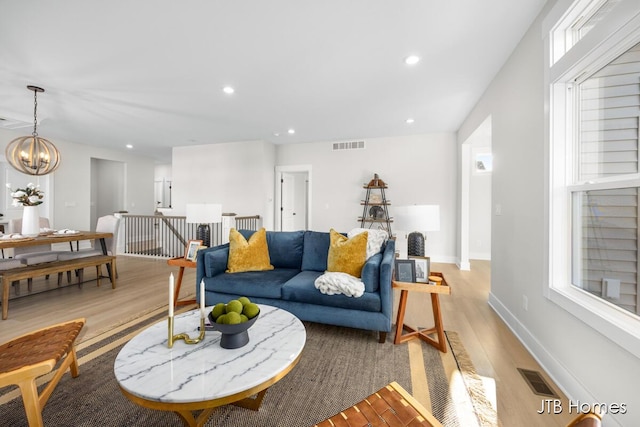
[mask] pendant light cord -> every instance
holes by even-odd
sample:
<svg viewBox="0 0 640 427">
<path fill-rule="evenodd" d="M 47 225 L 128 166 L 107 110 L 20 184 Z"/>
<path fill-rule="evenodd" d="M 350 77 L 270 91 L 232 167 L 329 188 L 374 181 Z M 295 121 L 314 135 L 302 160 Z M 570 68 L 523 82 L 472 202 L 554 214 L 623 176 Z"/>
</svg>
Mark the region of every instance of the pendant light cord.
<svg viewBox="0 0 640 427">
<path fill-rule="evenodd" d="M 38 136 L 37 129 L 37 90 L 34 90 L 34 129 L 32 133 L 32 134 L 34 137 Z"/>
</svg>

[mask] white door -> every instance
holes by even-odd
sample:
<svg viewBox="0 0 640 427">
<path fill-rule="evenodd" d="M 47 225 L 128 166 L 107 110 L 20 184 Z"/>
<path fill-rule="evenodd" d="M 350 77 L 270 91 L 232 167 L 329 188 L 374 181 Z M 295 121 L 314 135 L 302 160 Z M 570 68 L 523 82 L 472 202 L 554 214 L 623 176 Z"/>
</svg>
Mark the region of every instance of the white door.
<svg viewBox="0 0 640 427">
<path fill-rule="evenodd" d="M 281 193 L 280 222 L 282 231 L 294 231 L 295 217 L 296 213 L 294 208 L 295 204 L 295 182 L 294 175 L 290 173 L 281 173 Z"/>
<path fill-rule="evenodd" d="M 280 177 L 281 193 L 280 222 L 280 230 L 287 231 L 306 230 L 308 226 L 307 206 L 308 202 L 308 172 L 282 172 Z"/>
<path fill-rule="evenodd" d="M 287 166 L 276 166 L 274 175 L 275 181 L 275 191 L 274 218 L 273 225 L 276 231 L 286 231 L 309 230 L 312 226 L 312 170 L 311 165 L 289 165 Z"/>
</svg>

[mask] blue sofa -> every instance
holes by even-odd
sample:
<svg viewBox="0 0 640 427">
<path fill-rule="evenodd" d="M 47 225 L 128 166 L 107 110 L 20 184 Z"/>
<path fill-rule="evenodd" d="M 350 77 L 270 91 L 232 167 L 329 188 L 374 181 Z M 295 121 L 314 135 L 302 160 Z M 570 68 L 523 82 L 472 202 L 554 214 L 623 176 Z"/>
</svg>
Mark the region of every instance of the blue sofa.
<svg viewBox="0 0 640 427">
<path fill-rule="evenodd" d="M 301 320 L 369 330 L 378 331 L 380 343 L 386 341 L 386 333 L 391 330 L 393 297 L 391 281 L 395 255 L 395 240 L 388 240 L 383 246 L 381 252 L 369 258 L 362 270 L 362 280 L 365 286 L 364 294 L 357 298 L 341 295 L 323 295 L 314 285 L 315 279 L 325 272 L 330 241 L 329 233 L 309 231 L 281 232 L 267 231 L 267 244 L 273 270 L 235 273 L 225 273 L 229 251 L 228 244 L 197 251 L 197 288 L 202 279 L 205 284 L 205 301 L 207 306 L 244 296 L 248 297 L 254 302 L 275 306 L 289 311 Z M 247 240 L 254 233 L 250 230 L 239 230 Z"/>
</svg>

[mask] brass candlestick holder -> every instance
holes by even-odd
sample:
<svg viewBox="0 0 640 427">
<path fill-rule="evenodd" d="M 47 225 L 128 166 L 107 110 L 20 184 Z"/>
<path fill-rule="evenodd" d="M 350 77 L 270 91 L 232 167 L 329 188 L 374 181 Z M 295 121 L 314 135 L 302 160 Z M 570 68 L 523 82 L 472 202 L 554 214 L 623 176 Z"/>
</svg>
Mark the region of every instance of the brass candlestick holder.
<svg viewBox="0 0 640 427">
<path fill-rule="evenodd" d="M 168 316 L 168 347 L 172 349 L 174 341 L 180 340 L 184 340 L 185 344 L 196 344 L 200 342 L 204 339 L 205 335 L 205 321 L 204 317 L 200 317 L 200 335 L 196 338 L 191 338 L 187 333 L 183 333 L 175 335 L 173 334 L 174 326 L 174 316 Z"/>
</svg>

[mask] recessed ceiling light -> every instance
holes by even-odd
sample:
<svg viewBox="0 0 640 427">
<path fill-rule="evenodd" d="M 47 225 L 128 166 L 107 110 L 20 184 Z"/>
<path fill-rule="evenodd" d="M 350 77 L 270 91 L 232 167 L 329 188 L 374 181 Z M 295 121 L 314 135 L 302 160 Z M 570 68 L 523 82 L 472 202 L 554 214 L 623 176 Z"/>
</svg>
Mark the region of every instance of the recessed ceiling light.
<svg viewBox="0 0 640 427">
<path fill-rule="evenodd" d="M 288 134 L 295 134 L 295 130 L 292 128 L 287 130 Z"/>
<path fill-rule="evenodd" d="M 413 65 L 417 64 L 420 60 L 420 58 L 419 57 L 415 55 L 412 55 L 405 58 L 405 63 L 408 65 Z"/>
<path fill-rule="evenodd" d="M 235 91 L 233 87 L 229 86 L 226 86 L 223 88 L 223 92 L 227 94 L 233 94 Z"/>
<path fill-rule="evenodd" d="M 132 144 L 128 144 L 127 143 L 126 148 L 131 149 L 133 148 L 133 145 Z"/>
<path fill-rule="evenodd" d="M 279 137 L 280 135 L 280 133 L 279 132 L 275 132 L 272 134 L 276 137 Z"/>
<path fill-rule="evenodd" d="M 415 122 L 416 121 L 412 118 L 407 118 L 406 121 L 407 124 L 411 124 Z"/>
</svg>

